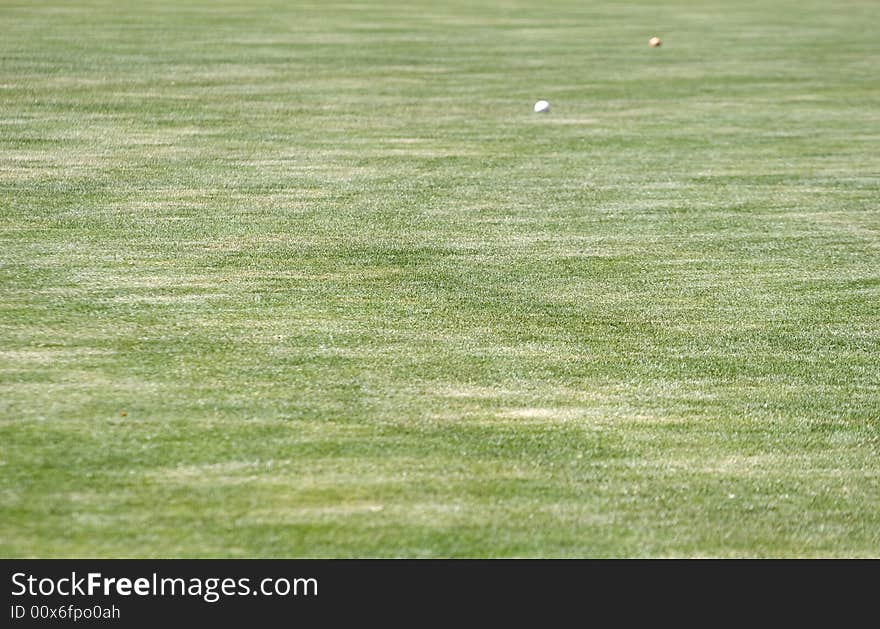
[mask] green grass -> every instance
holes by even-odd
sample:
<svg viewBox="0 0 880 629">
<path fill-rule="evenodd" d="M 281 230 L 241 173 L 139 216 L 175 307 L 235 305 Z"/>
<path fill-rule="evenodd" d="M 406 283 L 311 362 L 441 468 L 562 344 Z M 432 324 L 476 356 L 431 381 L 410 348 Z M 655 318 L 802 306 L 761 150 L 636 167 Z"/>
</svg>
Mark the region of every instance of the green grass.
<svg viewBox="0 0 880 629">
<path fill-rule="evenodd" d="M 189 557 L 739 557 L 880 556 L 880 53 L 876 1 L 667 2 L 185 2 L 0 2 L 0 556 Z M 540 97 L 553 104 L 548 116 L 530 111 Z M 663 37 L 662 49 L 647 47 L 651 35 Z"/>
</svg>

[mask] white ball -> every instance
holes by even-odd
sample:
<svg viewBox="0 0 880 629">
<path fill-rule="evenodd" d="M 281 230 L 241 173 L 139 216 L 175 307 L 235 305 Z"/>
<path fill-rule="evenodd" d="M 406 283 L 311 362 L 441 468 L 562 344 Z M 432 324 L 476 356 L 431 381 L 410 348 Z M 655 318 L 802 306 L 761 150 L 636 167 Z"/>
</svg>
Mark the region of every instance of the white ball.
<svg viewBox="0 0 880 629">
<path fill-rule="evenodd" d="M 540 100 L 535 103 L 534 108 L 534 113 L 544 113 L 550 111 L 550 105 L 548 101 L 544 100 Z"/>
</svg>

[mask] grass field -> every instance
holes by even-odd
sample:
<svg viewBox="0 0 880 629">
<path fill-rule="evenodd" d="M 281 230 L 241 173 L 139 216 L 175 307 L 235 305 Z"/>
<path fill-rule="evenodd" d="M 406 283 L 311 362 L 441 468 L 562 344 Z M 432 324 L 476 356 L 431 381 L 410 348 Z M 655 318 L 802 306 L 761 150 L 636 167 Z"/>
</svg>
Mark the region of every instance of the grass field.
<svg viewBox="0 0 880 629">
<path fill-rule="evenodd" d="M 185 2 L 0 2 L 0 556 L 88 557 L 879 557 L 880 541 L 880 22 L 874 1 L 769 0 L 742 2 Z M 552 102 L 549 115 L 531 112 L 538 98 Z"/>
</svg>

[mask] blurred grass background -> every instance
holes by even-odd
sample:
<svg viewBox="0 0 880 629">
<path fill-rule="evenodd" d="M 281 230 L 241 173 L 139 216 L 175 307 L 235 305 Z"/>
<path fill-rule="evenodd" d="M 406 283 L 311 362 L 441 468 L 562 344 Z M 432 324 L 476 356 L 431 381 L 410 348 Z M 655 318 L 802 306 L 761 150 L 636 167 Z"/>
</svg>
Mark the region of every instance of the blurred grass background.
<svg viewBox="0 0 880 629">
<path fill-rule="evenodd" d="M 0 56 L 0 555 L 11 557 L 603 557 L 878 556 L 880 552 L 880 98 L 877 6 L 869 1 L 664 2 L 350 2 L 1 2 Z M 549 115 L 531 113 L 538 98 L 552 102 Z"/>
</svg>

